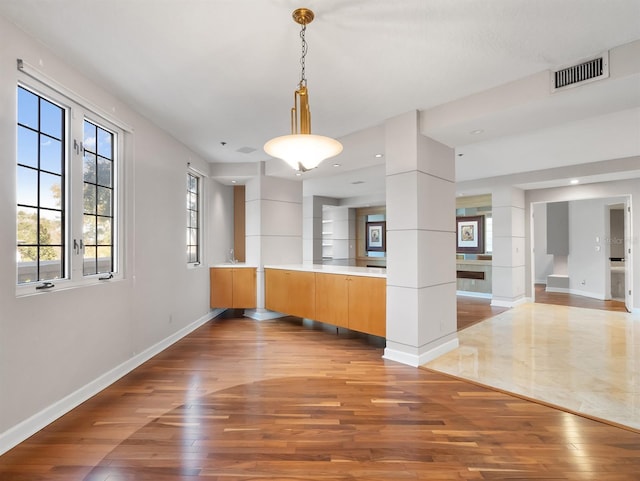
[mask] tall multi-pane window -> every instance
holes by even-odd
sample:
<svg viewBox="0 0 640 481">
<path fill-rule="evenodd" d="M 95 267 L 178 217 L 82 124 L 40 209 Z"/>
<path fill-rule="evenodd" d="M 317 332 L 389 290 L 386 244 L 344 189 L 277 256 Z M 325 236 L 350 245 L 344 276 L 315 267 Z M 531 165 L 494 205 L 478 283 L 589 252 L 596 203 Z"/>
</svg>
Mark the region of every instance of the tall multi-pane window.
<svg viewBox="0 0 640 481">
<path fill-rule="evenodd" d="M 66 110 L 53 102 L 24 88 L 18 87 L 17 156 L 17 245 L 18 283 L 53 280 L 66 277 L 65 262 L 65 137 Z"/>
<path fill-rule="evenodd" d="M 53 280 L 80 282 L 93 276 L 106 279 L 104 274 L 117 272 L 118 237 L 117 206 L 118 136 L 122 134 L 119 128 L 67 97 L 43 93 L 20 84 L 17 89 L 17 180 L 16 188 L 17 216 L 17 285 L 27 286 L 32 283 L 49 283 L 38 287 L 54 287 Z"/>
<path fill-rule="evenodd" d="M 187 176 L 187 191 L 186 195 L 187 215 L 186 237 L 187 241 L 187 263 L 194 264 L 200 262 L 200 178 L 188 171 Z"/>
<path fill-rule="evenodd" d="M 114 222 L 113 207 L 114 191 L 113 187 L 114 159 L 114 134 L 85 119 L 83 141 L 84 152 L 83 165 L 83 197 L 84 201 L 83 216 L 83 243 L 84 251 L 83 272 L 85 276 L 113 271 L 113 246 Z"/>
</svg>

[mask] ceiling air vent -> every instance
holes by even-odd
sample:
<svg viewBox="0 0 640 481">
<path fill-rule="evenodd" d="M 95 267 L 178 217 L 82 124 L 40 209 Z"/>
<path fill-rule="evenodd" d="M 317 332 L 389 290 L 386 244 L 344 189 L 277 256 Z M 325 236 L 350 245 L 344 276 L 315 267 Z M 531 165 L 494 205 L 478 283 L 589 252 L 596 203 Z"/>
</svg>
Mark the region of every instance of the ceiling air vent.
<svg viewBox="0 0 640 481">
<path fill-rule="evenodd" d="M 603 79 L 609 77 L 609 70 L 608 51 L 592 59 L 585 61 L 579 64 L 558 70 L 553 72 L 553 91 L 577 86 L 593 81 Z"/>
</svg>

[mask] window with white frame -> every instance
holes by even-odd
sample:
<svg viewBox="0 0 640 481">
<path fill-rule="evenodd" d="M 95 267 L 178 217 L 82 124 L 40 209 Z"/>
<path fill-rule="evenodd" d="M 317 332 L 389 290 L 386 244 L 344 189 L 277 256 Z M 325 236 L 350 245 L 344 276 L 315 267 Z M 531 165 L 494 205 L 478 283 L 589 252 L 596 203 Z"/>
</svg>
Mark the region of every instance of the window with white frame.
<svg viewBox="0 0 640 481">
<path fill-rule="evenodd" d="M 118 272 L 118 225 L 117 176 L 119 157 L 119 140 L 122 136 L 122 131 L 96 114 L 66 97 L 44 89 L 48 93 L 20 84 L 17 91 L 17 285 L 27 286 L 35 283 L 42 287 L 52 287 L 55 280 L 76 282 L 109 277 Z"/>
<path fill-rule="evenodd" d="M 200 207 L 201 203 L 201 178 L 192 172 L 187 172 L 187 179 L 186 203 L 187 211 L 186 239 L 187 255 L 187 264 L 196 265 L 200 263 L 201 252 L 200 245 L 201 223 Z"/>
</svg>

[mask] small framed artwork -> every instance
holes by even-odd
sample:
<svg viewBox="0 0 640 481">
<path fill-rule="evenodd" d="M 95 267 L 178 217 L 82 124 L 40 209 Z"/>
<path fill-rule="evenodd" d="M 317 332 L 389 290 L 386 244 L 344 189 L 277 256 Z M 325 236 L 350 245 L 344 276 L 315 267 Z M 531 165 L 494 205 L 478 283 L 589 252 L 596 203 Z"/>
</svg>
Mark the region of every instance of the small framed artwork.
<svg viewBox="0 0 640 481">
<path fill-rule="evenodd" d="M 386 222 L 366 222 L 366 251 L 380 251 L 382 252 L 386 251 Z"/>
<path fill-rule="evenodd" d="M 478 216 L 456 217 L 457 233 L 457 241 L 456 252 L 461 253 L 484 253 L 484 215 Z"/>
</svg>

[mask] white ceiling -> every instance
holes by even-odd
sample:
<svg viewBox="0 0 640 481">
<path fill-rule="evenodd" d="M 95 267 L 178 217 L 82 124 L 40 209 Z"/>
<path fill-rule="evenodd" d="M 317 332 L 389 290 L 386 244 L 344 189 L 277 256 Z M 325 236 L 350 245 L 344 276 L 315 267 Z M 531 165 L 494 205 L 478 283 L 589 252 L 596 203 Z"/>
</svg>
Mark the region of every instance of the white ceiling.
<svg viewBox="0 0 640 481">
<path fill-rule="evenodd" d="M 612 64 L 629 66 L 611 73 L 613 78 L 563 95 L 533 95 L 548 78 L 548 70 L 577 63 L 581 60 L 640 39 L 640 0 L 398 0 L 139 0 L 0 0 L 0 13 L 169 132 L 212 163 L 243 163 L 267 160 L 269 173 L 296 178 L 279 160 L 270 160 L 261 149 L 267 139 L 288 133 L 290 106 L 299 77 L 299 27 L 291 18 L 291 11 L 302 6 L 313 9 L 317 17 L 306 29 L 309 48 L 306 65 L 314 133 L 341 138 L 346 148 L 334 161 L 303 175 L 308 193 L 343 197 L 370 196 L 384 189 L 384 160 L 373 155 L 384 151 L 383 124 L 386 119 L 411 110 L 421 110 L 423 133 L 457 149 L 457 181 L 640 155 L 640 55 L 611 59 Z M 481 128 L 484 133 L 474 136 L 469 132 Z M 245 148 L 256 149 L 251 153 L 237 152 Z"/>
</svg>

